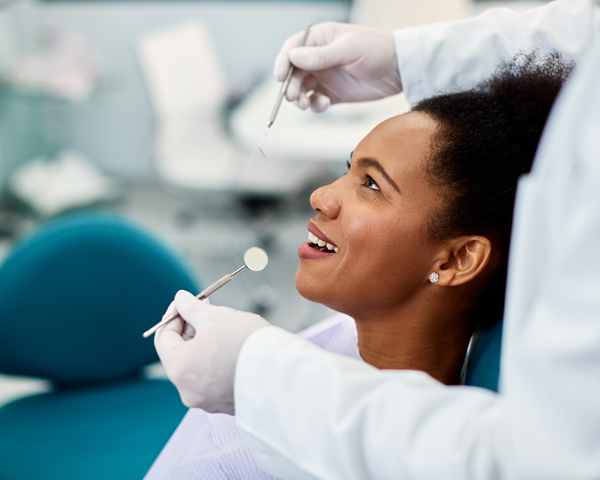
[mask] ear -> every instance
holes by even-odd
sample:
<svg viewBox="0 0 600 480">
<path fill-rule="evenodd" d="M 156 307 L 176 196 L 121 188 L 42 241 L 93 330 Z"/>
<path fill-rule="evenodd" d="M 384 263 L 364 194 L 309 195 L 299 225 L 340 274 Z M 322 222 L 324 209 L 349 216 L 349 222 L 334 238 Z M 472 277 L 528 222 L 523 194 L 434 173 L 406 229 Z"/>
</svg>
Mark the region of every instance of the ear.
<svg viewBox="0 0 600 480">
<path fill-rule="evenodd" d="M 472 280 L 478 276 L 488 264 L 490 260 L 492 249 L 492 242 L 487 238 L 482 236 L 473 235 L 457 237 L 451 240 L 447 247 L 445 254 L 436 264 L 439 278 L 437 285 L 446 286 L 457 286 L 462 285 Z"/>
</svg>

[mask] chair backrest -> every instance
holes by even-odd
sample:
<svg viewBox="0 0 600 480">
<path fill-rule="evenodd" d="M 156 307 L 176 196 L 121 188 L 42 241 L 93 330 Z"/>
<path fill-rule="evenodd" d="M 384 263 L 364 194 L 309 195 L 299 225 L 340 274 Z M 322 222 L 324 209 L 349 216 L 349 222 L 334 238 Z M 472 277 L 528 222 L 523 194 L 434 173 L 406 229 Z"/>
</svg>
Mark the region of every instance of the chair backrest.
<svg viewBox="0 0 600 480">
<path fill-rule="evenodd" d="M 499 322 L 492 327 L 479 335 L 469 357 L 466 373 L 465 384 L 472 386 L 477 386 L 491 390 L 497 391 L 500 368 L 501 343 L 503 326 L 503 322 Z"/>
<path fill-rule="evenodd" d="M 0 267 L 0 372 L 35 376 L 52 379 L 60 386 L 122 379 L 138 375 L 141 367 L 157 359 L 152 339 L 142 339 L 142 333 L 159 320 L 179 288 L 195 292 L 199 288 L 193 275 L 182 260 L 151 235 L 116 215 L 88 212 L 61 217 L 46 224 L 18 243 Z"/>
</svg>

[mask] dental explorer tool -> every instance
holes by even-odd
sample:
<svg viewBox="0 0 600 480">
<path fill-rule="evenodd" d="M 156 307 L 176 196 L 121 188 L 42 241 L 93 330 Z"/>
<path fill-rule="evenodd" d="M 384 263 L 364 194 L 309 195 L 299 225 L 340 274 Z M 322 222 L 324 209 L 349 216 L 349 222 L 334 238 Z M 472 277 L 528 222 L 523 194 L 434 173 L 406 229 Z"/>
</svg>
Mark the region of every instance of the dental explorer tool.
<svg viewBox="0 0 600 480">
<path fill-rule="evenodd" d="M 203 300 L 229 282 L 233 277 L 244 269 L 247 268 L 253 271 L 261 271 L 268 265 L 268 255 L 264 250 L 258 247 L 250 247 L 244 254 L 244 265 L 230 274 L 226 275 L 205 289 L 196 296 L 199 300 Z M 150 329 L 143 333 L 143 337 L 147 338 L 163 326 L 176 319 L 179 315 L 175 313 L 164 319 Z"/>
<path fill-rule="evenodd" d="M 274 106 L 267 122 L 267 128 L 258 148 L 265 159 L 267 158 L 261 147 L 265 140 L 270 129 L 274 122 L 283 99 L 287 91 L 295 68 L 291 62 L 282 84 Z M 309 23 L 306 28 L 303 36 L 298 46 L 300 47 L 304 45 L 307 39 L 311 25 Z"/>
</svg>

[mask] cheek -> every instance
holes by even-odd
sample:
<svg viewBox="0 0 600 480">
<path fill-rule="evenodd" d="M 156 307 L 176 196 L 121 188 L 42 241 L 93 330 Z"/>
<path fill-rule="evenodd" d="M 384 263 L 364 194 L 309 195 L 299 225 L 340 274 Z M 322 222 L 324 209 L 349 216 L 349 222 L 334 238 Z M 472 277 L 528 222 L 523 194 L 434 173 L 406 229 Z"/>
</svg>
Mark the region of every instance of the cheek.
<svg viewBox="0 0 600 480">
<path fill-rule="evenodd" d="M 352 260 L 362 265 L 377 264 L 401 259 L 405 254 L 419 244 L 419 239 L 415 229 L 411 224 L 396 216 L 378 217 L 366 215 L 361 217 L 355 216 L 348 221 L 346 230 L 347 252 Z"/>
<path fill-rule="evenodd" d="M 373 239 L 379 236 L 381 227 L 380 222 L 375 222 L 373 217 L 367 215 L 353 215 L 345 222 L 345 226 L 343 230 L 346 249 L 349 253 L 368 252 L 370 244 L 373 244 Z"/>
<path fill-rule="evenodd" d="M 344 246 L 338 257 L 330 262 L 301 262 L 296 277 L 296 286 L 299 293 L 309 300 L 324 304 L 336 310 L 351 314 L 352 309 L 368 307 L 374 305 L 387 306 L 394 305 L 412 295 L 419 287 L 427 265 L 428 253 L 423 236 L 423 219 L 409 215 L 382 215 L 381 212 L 361 211 L 355 208 L 352 215 L 340 219 L 338 232 Z"/>
<path fill-rule="evenodd" d="M 429 258 L 420 218 L 394 216 L 375 223 L 370 219 L 354 219 L 348 224 L 349 239 L 348 246 L 347 269 L 355 278 L 360 277 L 364 286 L 373 285 L 392 284 L 400 288 L 405 283 L 410 283 L 418 277 L 422 276 L 422 270 L 426 269 Z"/>
</svg>

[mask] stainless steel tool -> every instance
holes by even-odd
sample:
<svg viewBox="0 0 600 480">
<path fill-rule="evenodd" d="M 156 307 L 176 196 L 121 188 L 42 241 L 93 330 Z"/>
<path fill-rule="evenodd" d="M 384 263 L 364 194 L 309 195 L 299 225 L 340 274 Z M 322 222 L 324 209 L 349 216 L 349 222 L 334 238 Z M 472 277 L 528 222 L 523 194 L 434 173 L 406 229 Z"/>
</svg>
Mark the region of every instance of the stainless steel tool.
<svg viewBox="0 0 600 480">
<path fill-rule="evenodd" d="M 282 102 L 290 83 L 295 68 L 290 62 L 290 65 L 283 81 L 278 95 L 270 116 L 267 122 L 267 128 L 258 148 L 265 159 L 267 158 L 262 149 L 262 146 L 270 129 L 274 122 Z M 298 46 L 304 46 L 305 43 L 308 36 L 311 25 L 309 23 L 306 28 L 303 36 Z"/>
<path fill-rule="evenodd" d="M 268 255 L 264 250 L 258 247 L 251 247 L 244 253 L 244 265 L 230 274 L 226 275 L 205 289 L 196 296 L 199 300 L 203 300 L 229 282 L 233 277 L 244 269 L 247 268 L 253 271 L 261 271 L 268 265 Z M 142 337 L 146 338 L 155 333 L 158 329 L 174 320 L 178 317 L 178 314 L 173 314 L 163 320 L 144 333 Z"/>
</svg>

